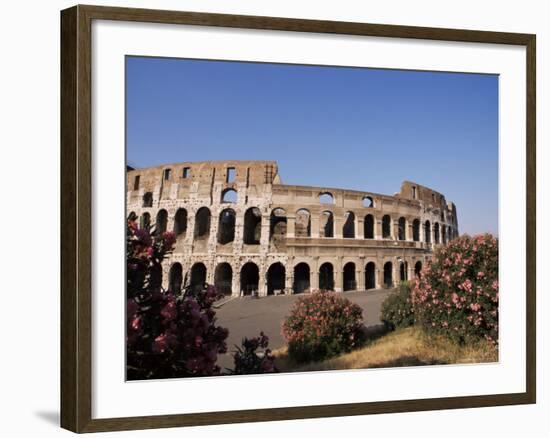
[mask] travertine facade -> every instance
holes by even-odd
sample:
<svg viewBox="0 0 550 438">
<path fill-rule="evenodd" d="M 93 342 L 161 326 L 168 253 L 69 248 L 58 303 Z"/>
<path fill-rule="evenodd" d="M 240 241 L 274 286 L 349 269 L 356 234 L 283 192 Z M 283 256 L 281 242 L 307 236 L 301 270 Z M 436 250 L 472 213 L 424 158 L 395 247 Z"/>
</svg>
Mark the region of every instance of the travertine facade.
<svg viewBox="0 0 550 438">
<path fill-rule="evenodd" d="M 408 181 L 402 183 L 400 192 L 393 196 L 351 190 L 281 184 L 276 161 L 210 161 L 182 163 L 139 169 L 129 169 L 127 173 L 127 210 L 129 216 L 138 217 L 142 226 L 153 223 L 158 231 L 173 230 L 177 236 L 176 248 L 155 278 L 166 288 L 178 289 L 186 282 L 197 284 L 204 281 L 215 284 L 226 293 L 235 295 L 258 294 L 300 293 L 312 289 L 329 289 L 337 291 L 362 290 L 391 286 L 416 274 L 431 255 L 434 247 L 459 235 L 456 208 L 438 192 Z"/>
</svg>

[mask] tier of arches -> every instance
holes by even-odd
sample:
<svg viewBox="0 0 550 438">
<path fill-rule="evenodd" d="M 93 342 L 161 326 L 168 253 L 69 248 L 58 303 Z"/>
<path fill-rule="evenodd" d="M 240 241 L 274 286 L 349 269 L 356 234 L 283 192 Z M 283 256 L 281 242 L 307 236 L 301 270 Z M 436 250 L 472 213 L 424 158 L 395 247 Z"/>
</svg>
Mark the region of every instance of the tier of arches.
<svg viewBox="0 0 550 438">
<path fill-rule="evenodd" d="M 422 269 L 422 261 L 415 261 L 413 270 L 409 271 L 409 261 L 398 259 L 377 263 L 372 260 L 361 266 L 352 261 L 345 263 L 342 267 L 340 275 L 336 275 L 335 266 L 332 262 L 325 262 L 320 265 L 317 272 L 313 272 L 309 263 L 303 261 L 295 264 L 289 269 L 281 262 L 274 262 L 269 265 L 266 271 L 262 273 L 257 263 L 253 261 L 245 262 L 239 269 L 235 269 L 230 263 L 224 261 L 217 264 L 214 269 L 214 275 L 210 280 L 222 294 L 243 296 L 252 295 L 275 295 L 287 293 L 297 294 L 307 292 L 313 289 L 348 292 L 352 291 L 394 287 L 401 281 L 408 281 L 411 275 L 420 276 Z M 208 280 L 208 270 L 206 264 L 202 262 L 193 263 L 186 274 L 181 263 L 175 262 L 169 268 L 167 289 L 177 294 L 181 293 L 184 284 L 188 284 L 192 287 L 202 287 Z M 151 280 L 159 286 L 162 282 L 162 272 L 157 270 Z"/>
<path fill-rule="evenodd" d="M 235 241 L 237 237 L 237 227 L 242 227 L 242 240 L 245 245 L 260 245 L 262 237 L 262 225 L 264 221 L 269 222 L 269 241 L 283 247 L 288 233 L 289 223 L 286 210 L 279 207 L 272 210 L 269 217 L 263 216 L 258 207 L 251 207 L 245 210 L 244 215 L 239 219 L 234 208 L 228 207 L 222 209 L 217 218 L 213 218 L 209 207 L 200 207 L 194 215 L 193 238 L 199 240 L 209 238 L 214 220 L 216 221 L 216 239 L 218 243 L 224 245 Z M 358 221 L 354 212 L 348 210 L 342 219 L 340 237 L 352 239 L 391 239 L 401 241 L 410 241 L 440 244 L 445 244 L 458 234 L 451 226 L 428 220 L 422 221 L 418 218 L 410 220 L 403 216 L 394 219 L 388 213 L 378 218 L 370 213 L 364 216 L 362 221 Z M 312 228 L 312 216 L 308 209 L 300 208 L 292 216 L 292 233 L 295 238 L 313 237 Z M 314 237 L 327 238 L 334 238 L 336 223 L 333 211 L 322 211 L 318 220 L 318 231 Z M 184 208 L 178 208 L 173 219 L 173 230 L 178 239 L 186 236 L 188 227 L 188 211 Z M 162 209 L 157 212 L 154 224 L 155 233 L 167 232 L 168 222 L 168 210 Z M 140 219 L 141 227 L 152 227 L 152 218 L 148 212 L 144 212 Z M 135 213 L 131 212 L 128 218 L 137 218 Z M 357 230 L 361 223 L 363 230 Z M 381 226 L 377 230 L 377 222 Z"/>
</svg>

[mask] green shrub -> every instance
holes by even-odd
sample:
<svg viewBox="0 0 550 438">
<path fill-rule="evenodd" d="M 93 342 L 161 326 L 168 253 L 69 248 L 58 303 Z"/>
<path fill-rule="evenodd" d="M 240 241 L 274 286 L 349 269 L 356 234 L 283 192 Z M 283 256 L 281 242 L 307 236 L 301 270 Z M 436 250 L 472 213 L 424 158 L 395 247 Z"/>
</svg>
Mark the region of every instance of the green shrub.
<svg viewBox="0 0 550 438">
<path fill-rule="evenodd" d="M 442 334 L 461 344 L 470 344 L 485 339 L 494 344 L 498 344 L 498 312 L 499 306 L 498 257 L 498 239 L 487 234 L 473 237 L 463 236 L 436 251 L 432 260 L 423 270 L 420 278 L 416 280 L 411 296 L 416 320 L 427 333 Z"/>
<path fill-rule="evenodd" d="M 288 344 L 288 355 L 297 362 L 305 362 L 322 360 L 351 350 L 362 344 L 364 337 L 364 328 L 361 308 L 347 299 L 332 292 L 318 291 L 300 298 L 293 307 L 290 314 L 283 324 L 282 333 Z"/>
<path fill-rule="evenodd" d="M 396 291 L 387 296 L 383 302 L 381 308 L 381 320 L 389 329 L 394 330 L 397 328 L 402 328 L 412 326 L 414 323 L 414 316 L 411 299 L 411 288 L 408 282 L 402 282 Z"/>
</svg>

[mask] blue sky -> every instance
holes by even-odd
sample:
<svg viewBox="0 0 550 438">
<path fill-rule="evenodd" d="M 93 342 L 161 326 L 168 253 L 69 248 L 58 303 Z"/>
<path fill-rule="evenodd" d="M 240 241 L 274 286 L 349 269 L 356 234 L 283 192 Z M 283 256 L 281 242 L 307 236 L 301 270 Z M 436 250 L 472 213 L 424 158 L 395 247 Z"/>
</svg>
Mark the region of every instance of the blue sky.
<svg viewBox="0 0 550 438">
<path fill-rule="evenodd" d="M 215 160 L 277 160 L 283 183 L 337 187 L 391 194 L 398 192 L 402 180 L 411 180 L 439 191 L 457 205 L 460 232 L 473 234 L 485 232 L 498 233 L 498 76 L 487 75 L 354 68 L 127 57 L 127 157 L 130 164 L 141 167 L 173 162 Z"/>
</svg>

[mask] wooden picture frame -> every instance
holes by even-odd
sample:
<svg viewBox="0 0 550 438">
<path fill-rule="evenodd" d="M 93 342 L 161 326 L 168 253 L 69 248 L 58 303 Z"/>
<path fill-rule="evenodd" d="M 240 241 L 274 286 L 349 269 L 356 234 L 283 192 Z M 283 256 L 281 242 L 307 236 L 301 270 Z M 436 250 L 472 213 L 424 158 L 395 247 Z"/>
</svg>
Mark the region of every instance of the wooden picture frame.
<svg viewBox="0 0 550 438">
<path fill-rule="evenodd" d="M 61 12 L 61 426 L 75 432 L 89 432 L 297 419 L 432 410 L 536 403 L 536 287 L 535 283 L 536 247 L 536 212 L 535 99 L 536 81 L 535 77 L 536 35 L 526 34 L 325 21 L 283 18 L 88 6 L 76 6 Z M 91 25 L 93 20 L 107 20 L 302 32 L 497 44 L 525 46 L 526 50 L 526 142 L 527 152 L 526 271 L 526 391 L 521 393 L 343 404 L 170 415 L 92 419 L 92 339 L 91 204 L 92 200 L 91 111 L 92 102 L 91 81 L 92 58 L 91 45 Z"/>
</svg>

